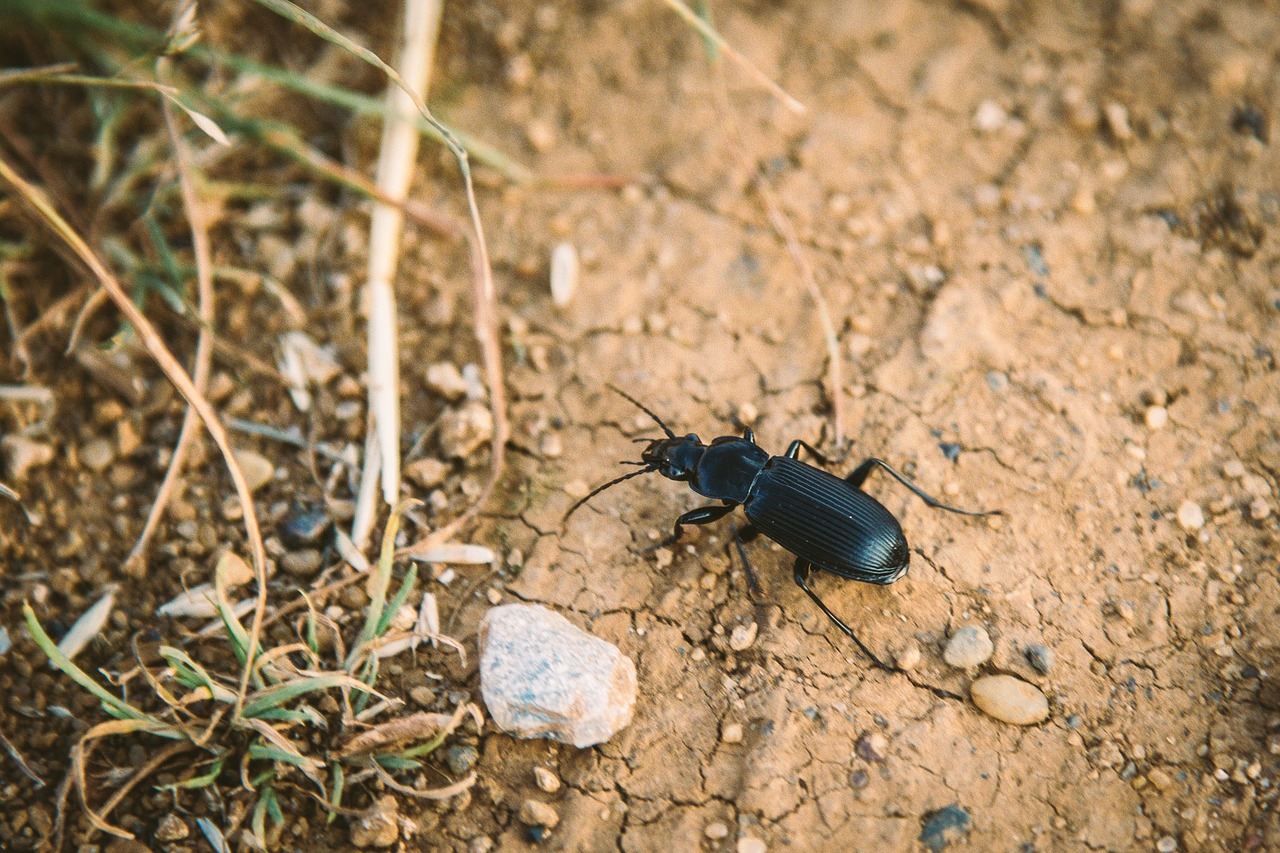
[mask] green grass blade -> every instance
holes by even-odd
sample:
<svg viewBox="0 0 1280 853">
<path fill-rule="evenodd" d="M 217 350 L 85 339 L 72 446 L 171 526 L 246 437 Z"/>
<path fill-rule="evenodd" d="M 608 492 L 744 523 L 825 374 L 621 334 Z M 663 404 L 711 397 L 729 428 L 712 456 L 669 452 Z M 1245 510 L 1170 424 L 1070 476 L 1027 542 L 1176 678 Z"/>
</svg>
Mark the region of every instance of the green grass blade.
<svg viewBox="0 0 1280 853">
<path fill-rule="evenodd" d="M 24 600 L 23 609 L 24 618 L 34 640 L 55 667 L 69 677 L 77 684 L 98 698 L 108 710 L 120 719 L 147 720 L 160 726 L 160 721 L 130 705 L 109 692 L 59 650 L 56 645 L 44 630 L 29 603 Z"/>
<path fill-rule="evenodd" d="M 378 695 L 369 686 L 345 673 L 330 673 L 284 683 L 256 692 L 247 699 L 244 706 L 243 715 L 248 718 L 258 717 L 264 712 L 278 707 L 301 696 L 315 692 L 344 687 Z"/>
<path fill-rule="evenodd" d="M 411 564 L 405 578 L 394 597 L 385 609 L 375 631 L 375 637 L 381 637 L 387 630 L 401 607 L 403 607 L 411 594 L 416 584 L 417 576 L 417 564 Z"/>
</svg>

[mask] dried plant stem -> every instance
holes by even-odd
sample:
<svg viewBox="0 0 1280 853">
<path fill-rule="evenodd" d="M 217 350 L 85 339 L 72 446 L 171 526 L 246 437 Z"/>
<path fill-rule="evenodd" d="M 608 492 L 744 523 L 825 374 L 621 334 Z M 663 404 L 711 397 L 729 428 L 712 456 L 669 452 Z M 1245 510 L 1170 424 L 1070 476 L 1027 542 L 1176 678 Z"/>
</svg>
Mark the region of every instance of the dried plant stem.
<svg viewBox="0 0 1280 853">
<path fill-rule="evenodd" d="M 250 490 L 241 468 L 236 460 L 227 434 L 207 398 L 199 392 L 184 369 L 168 349 L 159 333 L 149 320 L 134 304 L 122 286 L 93 250 L 57 211 L 39 189 L 22 178 L 4 159 L 0 157 L 0 180 L 7 184 L 32 207 L 36 213 L 87 267 L 137 333 L 144 346 L 168 378 L 194 408 L 222 453 L 240 502 L 258 590 L 252 634 L 257 638 L 265 611 L 266 579 L 265 550 Z M 239 721 L 256 648 L 256 642 L 250 648 L 237 696 L 234 720 Z"/>
<path fill-rule="evenodd" d="M 368 308 L 369 409 L 380 452 L 380 472 L 383 502 L 392 507 L 399 499 L 400 471 L 399 353 L 397 346 L 396 306 L 393 287 L 398 261 L 404 216 L 400 208 L 379 203 L 374 206 L 371 223 L 367 288 Z M 400 71 L 404 86 L 391 85 L 388 92 L 388 118 L 384 123 L 381 149 L 374 183 L 387 196 L 399 200 L 408 195 L 419 138 L 408 118 L 414 104 L 408 90 L 425 93 L 442 9 L 440 3 L 406 0 L 403 44 L 400 57 Z M 352 538 L 361 549 L 366 545 L 370 529 L 353 529 Z M 373 515 L 357 513 L 357 519 Z"/>
<path fill-rule="evenodd" d="M 213 345 L 211 331 L 214 319 L 214 294 L 212 282 L 212 256 L 207 224 L 201 202 L 196 193 L 191 153 L 177 125 L 173 110 L 165 99 L 161 103 L 168 137 L 173 150 L 183 203 L 192 238 L 197 283 L 198 327 L 192 382 L 200 395 L 206 391 L 211 369 Z M 170 463 L 152 506 L 142 532 L 126 562 L 141 560 L 164 514 L 166 507 L 198 429 L 199 419 L 193 407 L 188 404 Z M 171 61 L 166 57 L 157 61 L 157 74 L 163 79 Z"/>
<path fill-rule="evenodd" d="M 665 0 L 665 4 L 699 32 L 701 36 L 713 44 L 755 81 L 775 95 L 784 105 L 797 114 L 804 114 L 807 110 L 804 104 L 789 94 L 748 59 L 729 45 L 715 29 L 680 0 Z"/>
</svg>

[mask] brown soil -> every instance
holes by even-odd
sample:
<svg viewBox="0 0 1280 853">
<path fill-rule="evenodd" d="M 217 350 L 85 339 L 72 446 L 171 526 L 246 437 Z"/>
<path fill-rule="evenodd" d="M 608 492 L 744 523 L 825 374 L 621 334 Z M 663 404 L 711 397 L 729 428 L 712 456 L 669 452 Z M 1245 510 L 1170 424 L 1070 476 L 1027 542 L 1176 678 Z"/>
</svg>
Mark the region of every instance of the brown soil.
<svg viewBox="0 0 1280 853">
<path fill-rule="evenodd" d="M 456 126 L 523 157 L 542 174 L 639 175 L 624 192 L 488 183 L 481 200 L 497 270 L 514 439 L 509 471 L 472 540 L 523 556 L 494 574 L 469 566 L 436 594 L 468 644 L 493 588 L 506 600 L 540 601 L 620 647 L 637 662 L 641 694 L 633 724 L 604 746 L 586 750 L 483 733 L 476 789 L 441 806 L 401 805 L 418 829 L 406 849 L 521 849 L 529 835 L 516 813 L 527 798 L 551 801 L 561 818 L 542 846 L 570 850 L 731 850 L 750 837 L 776 849 L 1279 849 L 1280 697 L 1276 690 L 1280 420 L 1277 152 L 1268 126 L 1280 87 L 1280 21 L 1272 4 L 1131 1 L 1113 4 L 864 2 L 716 5 L 716 26 L 809 110 L 798 118 L 728 65 L 728 104 L 746 139 L 739 148 L 697 38 L 660 3 L 448 7 L 434 86 L 442 113 Z M 143 358 L 148 404 L 133 407 L 62 354 L 67 325 L 36 340 L 28 383 L 52 387 L 56 402 L 44 436 L 58 458 L 14 485 L 41 523 L 32 528 L 10 501 L 0 504 L 5 623 L 16 644 L 0 665 L 0 727 L 52 785 L 42 791 L 0 758 L 0 847 L 33 848 L 48 831 L 52 793 L 76 733 L 99 712 L 21 636 L 20 601 L 37 596 L 44 620 L 68 626 L 112 582 L 126 582 L 117 616 L 82 662 L 114 673 L 129 667 L 137 632 L 179 633 L 150 615 L 185 584 L 207 581 L 215 552 L 243 537 L 223 507 L 233 493 L 213 449 L 206 446 L 141 579 L 122 574 L 182 414 Z M 999 524 L 933 512 L 881 474 L 867 485 L 899 517 L 916 552 L 909 576 L 887 588 L 816 578 L 818 592 L 887 659 L 914 642 L 924 654 L 911 679 L 964 694 L 974 675 L 947 668 L 940 649 L 958 626 L 984 625 L 997 649 L 981 672 L 1008 672 L 1039 685 L 1051 702 L 1047 722 L 1018 729 L 870 665 L 792 583 L 787 553 L 751 546 L 765 598 L 753 606 L 729 535 L 741 517 L 694 531 L 674 554 L 641 555 L 698 496 L 657 476 L 632 480 L 597 497 L 561 532 L 559 519 L 582 489 L 616 476 L 652 423 L 604 386 L 610 381 L 636 395 L 682 433 L 737 434 L 746 416 L 768 450 L 800 437 L 833 453 L 842 472 L 871 454 L 909 472 L 925 490 L 959 506 L 1004 508 Z M 363 269 L 365 219 L 353 203 L 308 191 L 226 214 L 218 236 L 225 263 L 274 270 L 301 302 L 310 334 L 337 348 L 352 379 L 365 362 L 351 288 Z M 422 364 L 476 361 L 462 252 L 412 233 L 400 275 L 406 446 L 448 406 L 424 388 Z M 237 352 L 223 352 L 217 365 L 233 386 L 222 412 L 336 442 L 361 441 L 364 414 L 339 421 L 337 385 L 320 393 L 312 422 Z M 840 334 L 847 447 L 835 447 L 822 330 L 796 267 L 750 186 L 758 166 L 795 226 Z M 290 321 L 273 295 L 223 289 L 218 334 L 267 364 Z M 287 472 L 258 494 L 272 535 L 294 505 L 321 505 L 326 473 L 293 447 L 243 437 Z M 161 815 L 217 814 L 214 803 L 144 791 L 115 814 L 157 849 L 199 848 L 151 840 Z M 369 172 L 377 133 L 302 110 L 315 141 Z M 24 322 L 83 282 L 46 253 L 14 302 Z M 378 91 L 377 78 L 295 32 L 287 61 L 325 78 Z M 574 242 L 585 265 L 571 305 L 551 306 L 545 262 L 558 241 Z M 282 846 L 345 847 L 346 830 L 300 800 Z M 427 147 L 418 198 L 459 210 L 455 170 Z M 121 411 L 142 444 L 98 473 L 77 461 L 91 439 L 116 441 Z M 482 450 L 446 483 L 444 519 L 464 506 L 486 469 Z M 438 655 L 419 660 L 478 700 L 475 674 Z M 391 44 L 390 22 L 330 20 L 375 47 Z M 240 47 L 255 29 L 213 17 L 218 43 Z M 29 427 L 38 413 L 10 404 L 1 411 L 6 431 Z M 754 620 L 760 629 L 749 649 L 730 649 L 732 628 Z M 565 786 L 547 795 L 533 784 L 535 766 L 555 770 Z M 1053 652 L 1047 675 L 1031 667 L 1024 653 L 1034 643 Z M 389 681 L 405 690 L 425 681 L 406 660 Z M 112 760 L 135 767 L 153 745 L 141 741 Z M 171 321 L 174 351 L 189 359 L 191 333 Z M 1202 529 L 1178 521 L 1186 501 L 1204 510 Z M 116 331 L 107 311 L 90 328 L 95 343 Z M 0 380 L 24 380 L 13 357 Z M 281 602 L 296 579 L 278 575 Z"/>
</svg>

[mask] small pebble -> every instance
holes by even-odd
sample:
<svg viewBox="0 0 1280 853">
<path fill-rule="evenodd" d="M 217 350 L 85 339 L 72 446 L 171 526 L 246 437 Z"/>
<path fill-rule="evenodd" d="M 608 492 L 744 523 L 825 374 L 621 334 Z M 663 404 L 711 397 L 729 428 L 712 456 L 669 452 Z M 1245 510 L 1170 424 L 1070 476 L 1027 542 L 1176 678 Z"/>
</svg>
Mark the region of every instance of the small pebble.
<svg viewBox="0 0 1280 853">
<path fill-rule="evenodd" d="M 550 273 L 550 287 L 553 304 L 558 307 L 563 307 L 569 304 L 576 289 L 578 281 L 580 264 L 576 248 L 570 242 L 561 242 L 554 247 L 551 258 Z"/>
<path fill-rule="evenodd" d="M 1271 513 L 1271 508 L 1269 503 L 1263 498 L 1259 497 L 1254 499 L 1250 504 L 1249 511 L 1251 519 L 1259 521 L 1268 518 Z"/>
<path fill-rule="evenodd" d="M 1124 105 L 1118 102 L 1113 101 L 1106 104 L 1103 109 L 1108 127 L 1117 140 L 1127 141 L 1133 138 L 1134 134 L 1130 123 L 1128 110 Z"/>
<path fill-rule="evenodd" d="M 1223 466 L 1223 475 L 1231 479 L 1240 479 L 1244 477 L 1247 471 L 1243 463 L 1238 460 L 1234 459 L 1226 462 Z"/>
<path fill-rule="evenodd" d="M 1177 518 L 1181 526 L 1188 531 L 1200 530 L 1205 524 L 1205 517 L 1203 509 L 1195 501 L 1187 500 L 1180 505 L 1177 511 Z"/>
<path fill-rule="evenodd" d="M 379 798 L 368 810 L 352 821 L 350 828 L 350 838 L 353 846 L 359 848 L 374 848 L 389 847 L 397 841 L 399 834 L 399 823 L 398 802 L 395 795 L 388 794 Z"/>
<path fill-rule="evenodd" d="M 730 648 L 735 651 L 742 651 L 750 648 L 753 644 L 756 638 L 758 630 L 758 624 L 753 621 L 749 623 L 736 625 L 733 629 L 730 636 L 729 643 Z"/>
<path fill-rule="evenodd" d="M 918 645 L 913 642 L 905 646 L 897 656 L 896 663 L 900 669 L 908 671 L 913 670 L 920 662 L 922 658 L 922 654 Z"/>
<path fill-rule="evenodd" d="M 447 411 L 440 419 L 439 436 L 439 444 L 445 455 L 450 458 L 465 459 L 491 439 L 493 432 L 493 421 L 491 412 L 487 406 L 478 402 L 469 402 L 460 408 Z"/>
<path fill-rule="evenodd" d="M 728 723 L 723 726 L 721 732 L 721 739 L 724 743 L 733 744 L 742 743 L 744 736 L 744 730 L 742 725 L 738 723 Z"/>
<path fill-rule="evenodd" d="M 1162 791 L 1169 789 L 1173 784 L 1173 778 L 1166 772 L 1159 768 L 1153 768 L 1147 774 L 1148 781 L 1158 789 Z"/>
<path fill-rule="evenodd" d="M 979 105 L 974 115 L 973 123 L 975 128 L 981 132 L 989 133 L 1001 129 L 1008 121 L 1008 112 L 994 100 L 986 100 Z"/>
<path fill-rule="evenodd" d="M 532 119 L 525 128 L 526 136 L 531 147 L 538 152 L 546 151 L 556 143 L 557 136 L 555 128 L 550 122 L 542 119 Z"/>
<path fill-rule="evenodd" d="M 424 489 L 433 489 L 442 483 L 450 470 L 447 464 L 435 458 L 424 458 L 416 460 L 405 467 L 404 472 L 406 477 L 415 484 Z"/>
<path fill-rule="evenodd" d="M 547 432 L 541 438 L 539 444 L 539 451 L 544 458 L 553 459 L 561 457 L 564 451 L 563 441 L 560 435 L 554 432 Z"/>
<path fill-rule="evenodd" d="M 254 572 L 247 562 L 234 551 L 227 550 L 220 555 L 215 568 L 216 575 L 229 587 L 236 587 L 247 583 L 254 578 Z"/>
<path fill-rule="evenodd" d="M 153 836 L 157 841 L 168 843 L 179 841 L 188 837 L 190 830 L 189 826 L 176 814 L 169 813 L 160 818 Z"/>
<path fill-rule="evenodd" d="M 855 753 L 866 762 L 881 762 L 885 760 L 889 744 L 887 736 L 880 732 L 869 732 L 858 739 L 855 743 Z"/>
<path fill-rule="evenodd" d="M 425 381 L 428 388 L 437 394 L 452 402 L 459 400 L 466 395 L 467 386 L 461 372 L 457 366 L 450 362 L 438 362 L 430 365 L 426 368 Z"/>
<path fill-rule="evenodd" d="M 986 630 L 980 626 L 964 626 L 957 630 L 950 639 L 944 651 L 944 659 L 948 665 L 960 669 L 970 669 L 975 668 L 986 662 L 994 652 L 994 646 Z"/>
<path fill-rule="evenodd" d="M 519 819 L 528 826 L 540 826 L 550 830 L 558 825 L 560 818 L 554 807 L 547 803 L 530 799 L 524 802 L 519 811 Z"/>
<path fill-rule="evenodd" d="M 267 458 L 252 450 L 246 449 L 234 449 L 234 456 L 241 468 L 247 481 L 250 492 L 256 491 L 270 481 L 274 474 L 274 465 Z"/>
<path fill-rule="evenodd" d="M 1159 853 L 1175 853 L 1178 847 L 1176 839 L 1171 836 L 1164 836 L 1158 840 L 1156 848 Z"/>
<path fill-rule="evenodd" d="M 100 472 L 107 468 L 115 459 L 115 449 L 109 441 L 99 438 L 87 442 L 80 450 L 79 456 L 81 464 L 90 470 L 96 472 Z"/>
<path fill-rule="evenodd" d="M 294 547 L 314 544 L 328 531 L 331 521 L 326 511 L 322 508 L 306 509 L 295 506 L 281 528 L 281 536 L 285 543 Z"/>
<path fill-rule="evenodd" d="M 1028 725 L 1040 722 L 1048 717 L 1049 711 L 1047 698 L 1038 688 L 1017 678 L 1001 674 L 977 679 L 971 686 L 971 696 L 978 707 L 990 716 L 1000 721 L 1017 725 Z"/>
<path fill-rule="evenodd" d="M 715 840 L 720 840 L 726 838 L 730 831 L 728 826 L 724 822 L 717 821 L 707 825 L 704 830 L 704 834 L 708 839 Z"/>
<path fill-rule="evenodd" d="M 23 480 L 31 469 L 49 464 L 54 459 L 55 453 L 52 446 L 34 441 L 18 435 L 6 435 L 0 441 L 0 451 L 4 456 L 7 475 L 14 481 Z"/>
<path fill-rule="evenodd" d="M 323 566 L 323 560 L 321 552 L 315 549 L 305 549 L 287 553 L 281 558 L 280 565 L 283 571 L 295 577 L 310 578 L 317 574 Z"/>
<path fill-rule="evenodd" d="M 1026 658 L 1033 669 L 1042 674 L 1048 674 L 1054 666 L 1054 656 L 1052 650 L 1043 644 L 1035 643 L 1029 645 L 1025 651 Z"/>
<path fill-rule="evenodd" d="M 469 744 L 456 744 L 447 748 L 443 756 L 451 772 L 456 776 L 462 776 L 469 772 L 477 763 L 479 756 L 477 748 Z"/>
<path fill-rule="evenodd" d="M 425 708 L 429 708 L 435 700 L 435 692 L 429 687 L 425 685 L 418 685 L 410 689 L 409 694 L 410 698 L 419 706 Z"/>
<path fill-rule="evenodd" d="M 1156 430 L 1161 429 L 1167 425 L 1168 421 L 1168 410 L 1163 406 L 1149 406 L 1145 411 L 1144 418 L 1147 427 L 1152 430 Z"/>
<path fill-rule="evenodd" d="M 502 595 L 501 591 L 491 586 L 487 591 L 486 596 L 490 604 L 495 606 L 501 603 L 502 599 Z"/>
<path fill-rule="evenodd" d="M 737 417 L 740 423 L 744 425 L 751 425 L 755 423 L 759 416 L 758 408 L 753 404 L 749 402 L 744 402 L 737 407 Z"/>
<path fill-rule="evenodd" d="M 767 853 L 768 848 L 766 843 L 762 840 L 748 836 L 743 836 L 738 839 L 736 847 L 737 853 Z"/>
<path fill-rule="evenodd" d="M 544 767 L 534 767 L 534 774 L 536 783 L 539 789 L 547 793 L 554 793 L 560 789 L 561 785 L 561 780 L 555 773 Z"/>
</svg>

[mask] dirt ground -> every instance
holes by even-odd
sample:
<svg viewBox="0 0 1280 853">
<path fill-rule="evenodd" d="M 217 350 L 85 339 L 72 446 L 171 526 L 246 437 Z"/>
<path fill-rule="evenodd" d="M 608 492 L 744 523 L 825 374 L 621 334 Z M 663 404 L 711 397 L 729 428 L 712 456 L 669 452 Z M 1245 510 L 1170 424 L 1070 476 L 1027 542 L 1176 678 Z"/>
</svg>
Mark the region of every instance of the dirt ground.
<svg viewBox="0 0 1280 853">
<path fill-rule="evenodd" d="M 480 198 L 497 272 L 513 430 L 509 471 L 470 540 L 504 554 L 497 571 L 460 566 L 453 584 L 431 586 L 466 644 L 490 600 L 541 602 L 623 649 L 638 665 L 640 695 L 633 723 L 607 744 L 587 750 L 483 732 L 474 790 L 441 805 L 401 804 L 416 830 L 403 849 L 523 850 L 532 836 L 516 814 L 527 798 L 552 803 L 560 822 L 540 843 L 551 850 L 850 850 L 1280 850 L 1280 695 L 1275 686 L 1280 543 L 1280 281 L 1278 163 L 1270 122 L 1280 89 L 1280 18 L 1273 3 L 831 2 L 714 4 L 714 20 L 729 42 L 808 107 L 796 116 L 729 65 L 726 113 L 699 39 L 661 3 L 448 5 L 433 87 L 443 117 L 545 173 L 636 176 L 622 191 L 509 184 L 489 174 Z M 47 435 L 58 457 L 15 484 L 42 525 L 30 528 L 11 502 L 0 507 L 5 619 L 16 646 L 0 664 L 0 727 L 54 781 L 79 725 L 47 708 L 62 705 L 90 723 L 99 713 L 19 635 L 21 600 L 44 586 L 43 617 L 67 625 L 112 582 L 125 582 L 118 615 L 84 661 L 114 672 L 129 665 L 129 637 L 157 626 L 154 607 L 209 573 L 214 552 L 241 535 L 222 509 L 232 490 L 207 447 L 140 583 L 121 572 L 182 417 L 175 400 L 124 413 L 142 442 L 101 472 L 77 462 L 86 442 L 116 435 L 121 399 L 61 355 L 67 328 L 41 338 L 27 382 L 55 389 Z M 775 454 L 797 437 L 826 449 L 840 473 L 873 454 L 909 472 L 924 489 L 964 508 L 1003 508 L 995 522 L 933 512 L 881 474 L 866 486 L 900 518 L 914 551 L 910 575 L 887 588 L 817 577 L 816 588 L 872 649 L 892 660 L 913 644 L 923 654 L 910 679 L 874 669 L 791 582 L 791 557 L 762 543 L 749 549 L 765 595 L 753 606 L 730 536 L 741 516 L 697 530 L 673 553 L 642 554 L 698 496 L 655 475 L 601 493 L 561 531 L 560 517 L 584 490 L 619 474 L 653 424 L 605 386 L 611 381 L 645 402 L 679 432 L 738 434 L 746 421 Z M 270 268 L 281 245 L 295 245 L 297 260 L 276 270 L 306 310 L 305 328 L 358 377 L 365 359 L 352 293 L 363 268 L 365 216 L 293 185 L 251 222 L 226 221 L 219 250 L 229 263 Z M 476 362 L 465 261 L 458 248 L 412 232 L 399 280 L 406 442 L 424 432 L 449 405 L 424 387 L 424 364 Z M 280 386 L 224 354 L 217 368 L 235 381 L 223 413 L 359 445 L 364 415 L 340 421 L 341 390 L 323 390 L 310 424 Z M 752 185 L 757 167 L 795 227 L 839 333 L 846 446 L 836 446 L 824 340 L 814 303 Z M 1050 698 L 1047 722 L 1016 728 L 911 682 L 966 694 L 973 678 L 998 671 L 1035 683 Z M 227 289 L 219 333 L 269 364 L 288 321 L 271 295 Z M 270 535 L 295 505 L 321 506 L 324 487 L 297 448 L 244 438 L 284 471 L 259 495 Z M 53 797 L 0 762 L 4 846 L 33 849 L 47 830 Z M 118 811 L 155 850 L 204 849 L 202 840 L 155 841 L 160 816 L 214 814 L 212 803 L 145 792 Z M 305 803 L 284 830 L 281 847 L 346 848 L 346 828 Z M 946 639 L 964 624 L 985 627 L 996 653 L 977 673 L 954 670 L 941 660 Z M 549 252 L 561 240 L 577 246 L 584 268 L 571 303 L 554 308 L 546 282 Z M 330 129 L 332 146 L 368 172 L 378 136 L 320 111 L 299 118 Z M 416 197 L 461 211 L 455 171 L 429 146 Z M 465 505 L 487 464 L 484 449 L 453 465 L 440 518 Z M 335 2 L 329 20 L 374 46 L 390 45 L 395 25 Z M 354 67 L 302 36 L 285 58 L 329 78 Z M 430 658 L 457 695 L 479 698 L 473 653 L 468 669 Z M 28 303 L 44 306 L 82 282 L 70 272 Z M 534 767 L 553 769 L 564 785 L 551 795 L 534 785 Z M 734 626 L 759 626 L 748 649 L 729 647 Z M 0 414 L 7 432 L 31 425 L 13 405 Z M 1025 655 L 1037 643 L 1052 653 L 1043 673 Z M 394 686 L 424 683 L 406 661 Z M 253 40 L 226 20 L 218 37 Z M 11 357 L 0 380 L 25 381 Z M 441 455 L 430 434 L 419 455 Z"/>
</svg>

